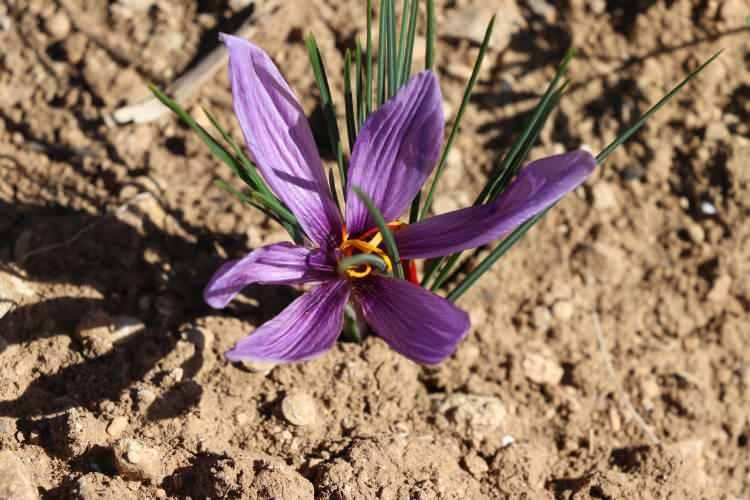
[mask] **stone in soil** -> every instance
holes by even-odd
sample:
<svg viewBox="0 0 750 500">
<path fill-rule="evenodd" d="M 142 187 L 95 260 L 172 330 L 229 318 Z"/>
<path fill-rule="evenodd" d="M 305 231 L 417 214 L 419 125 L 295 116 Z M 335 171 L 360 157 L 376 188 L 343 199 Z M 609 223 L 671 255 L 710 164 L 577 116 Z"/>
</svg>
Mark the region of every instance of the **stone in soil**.
<svg viewBox="0 0 750 500">
<path fill-rule="evenodd" d="M 297 426 L 310 426 L 315 424 L 318 420 L 318 413 L 317 404 L 314 398 L 305 393 L 299 392 L 294 392 L 284 397 L 281 403 L 281 412 L 285 419 L 290 423 Z"/>
<path fill-rule="evenodd" d="M 116 468 L 120 475 L 125 479 L 157 483 L 160 482 L 163 475 L 162 466 L 162 459 L 161 455 L 157 449 L 150 447 L 134 439 L 124 439 L 117 442 L 113 448 Z"/>
</svg>

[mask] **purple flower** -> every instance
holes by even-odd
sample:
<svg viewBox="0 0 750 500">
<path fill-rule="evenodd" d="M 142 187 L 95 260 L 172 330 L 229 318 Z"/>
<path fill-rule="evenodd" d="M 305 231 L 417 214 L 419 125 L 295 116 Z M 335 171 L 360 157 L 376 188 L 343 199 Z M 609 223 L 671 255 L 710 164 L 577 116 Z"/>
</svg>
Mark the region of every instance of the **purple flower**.
<svg viewBox="0 0 750 500">
<path fill-rule="evenodd" d="M 214 274 L 203 294 L 210 307 L 223 308 L 248 284 L 315 284 L 277 316 L 261 326 L 226 354 L 228 359 L 291 362 L 312 358 L 331 348 L 342 330 L 345 306 L 351 299 L 373 331 L 397 351 L 418 363 L 437 364 L 452 353 L 471 325 L 467 314 L 445 299 L 417 285 L 413 271 L 407 281 L 379 275 L 366 263 L 338 273 L 340 259 L 360 253 L 375 253 L 391 265 L 380 245 L 382 239 L 366 207 L 353 192 L 346 193 L 345 222 L 333 202 L 306 116 L 286 81 L 265 52 L 242 38 L 221 35 L 230 52 L 229 72 L 233 89 L 234 108 L 250 152 L 268 185 L 296 216 L 309 241 L 306 247 L 285 243 L 272 244 L 255 250 L 242 259 L 228 261 Z M 358 187 L 374 201 L 387 221 L 397 221 L 433 170 L 439 154 L 444 130 L 441 94 L 436 77 L 427 70 L 413 77 L 395 96 L 365 120 L 351 155 L 348 185 Z M 579 151 L 538 160 L 525 167 L 501 197 L 490 204 L 459 210 L 413 224 L 391 223 L 402 259 L 439 257 L 482 245 L 501 237 L 579 185 L 595 167 L 595 159 L 586 152 Z"/>
</svg>

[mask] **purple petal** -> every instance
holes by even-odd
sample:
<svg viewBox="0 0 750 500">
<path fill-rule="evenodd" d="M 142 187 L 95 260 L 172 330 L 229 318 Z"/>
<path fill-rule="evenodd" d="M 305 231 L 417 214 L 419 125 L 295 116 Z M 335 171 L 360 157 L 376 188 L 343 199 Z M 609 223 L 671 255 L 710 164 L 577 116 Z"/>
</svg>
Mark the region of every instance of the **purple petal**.
<svg viewBox="0 0 750 500">
<path fill-rule="evenodd" d="M 325 253 L 319 250 L 311 250 L 286 242 L 266 246 L 255 250 L 243 258 L 224 263 L 213 276 L 204 290 L 204 299 L 213 308 L 223 308 L 246 286 L 253 283 L 268 284 L 294 284 L 324 281 L 336 277 L 336 270 Z"/>
<path fill-rule="evenodd" d="M 355 289 L 355 296 L 369 325 L 381 337 L 395 350 L 418 363 L 427 364 L 437 364 L 454 352 L 459 341 L 463 339 L 469 329 L 470 323 L 468 315 L 445 299 L 407 281 L 377 276 L 359 282 Z"/>
<path fill-rule="evenodd" d="M 442 99 L 437 79 L 431 71 L 424 71 L 414 77 L 390 100 L 368 118 L 358 135 L 354 146 L 349 169 L 349 190 L 346 207 L 346 221 L 348 232 L 354 235 L 376 226 L 365 206 L 351 190 L 352 186 L 359 187 L 372 199 L 388 221 L 397 219 L 410 203 L 435 166 L 442 145 L 444 123 L 442 107 Z"/>
<path fill-rule="evenodd" d="M 544 158 L 533 162 L 521 170 L 517 178 L 497 200 L 489 204 L 457 210 L 405 227 L 394 234 L 401 259 L 430 258 L 447 255 L 486 244 L 505 235 L 522 223 L 540 212 L 582 183 L 596 166 L 596 159 L 583 150 Z"/>
<path fill-rule="evenodd" d="M 258 328 L 251 334 L 243 339 L 231 350 L 226 353 L 226 357 L 231 361 L 247 360 L 252 361 L 268 361 L 278 363 L 284 363 L 307 360 L 321 354 L 333 346 L 343 326 L 343 313 L 350 294 L 350 285 L 345 279 L 327 282 L 299 297 L 278 315 Z"/>
<path fill-rule="evenodd" d="M 223 34 L 221 38 L 229 50 L 229 72 L 232 85 L 234 110 L 244 135 L 249 150 L 263 176 L 270 187 L 296 216 L 306 234 L 320 247 L 328 247 L 338 244 L 341 236 L 341 218 L 331 197 L 321 161 L 307 119 L 294 94 L 268 55 L 258 47 L 239 37 Z"/>
</svg>

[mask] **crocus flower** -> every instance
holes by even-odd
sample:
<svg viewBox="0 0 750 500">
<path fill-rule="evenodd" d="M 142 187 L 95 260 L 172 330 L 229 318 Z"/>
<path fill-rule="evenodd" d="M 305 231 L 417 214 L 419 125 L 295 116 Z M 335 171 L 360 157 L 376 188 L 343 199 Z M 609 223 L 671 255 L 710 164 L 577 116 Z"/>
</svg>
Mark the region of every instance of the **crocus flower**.
<svg viewBox="0 0 750 500">
<path fill-rule="evenodd" d="M 483 245 L 502 236 L 579 185 L 595 167 L 595 159 L 583 150 L 550 157 L 528 164 L 499 198 L 485 205 L 462 209 L 409 225 L 397 222 L 433 169 L 440 153 L 444 130 L 442 99 L 437 79 L 429 70 L 417 74 L 391 99 L 368 117 L 358 134 L 351 156 L 344 221 L 332 198 L 306 116 L 286 81 L 266 53 L 242 38 L 221 35 L 230 53 L 229 73 L 232 87 L 234 108 L 248 148 L 267 184 L 295 215 L 307 238 L 304 247 L 285 242 L 260 247 L 241 259 L 228 261 L 214 274 L 203 294 L 210 307 L 223 308 L 248 284 L 314 284 L 276 317 L 259 327 L 225 355 L 230 360 L 293 362 L 313 358 L 331 348 L 342 330 L 345 306 L 351 300 L 374 332 L 398 352 L 419 363 L 435 365 L 453 353 L 471 325 L 467 314 L 445 299 L 419 286 L 412 272 L 406 280 L 389 277 L 364 263 L 340 272 L 339 263 L 345 257 L 362 253 L 375 254 L 392 266 L 380 244 L 382 239 L 368 210 L 351 188 L 358 187 L 372 199 L 392 228 L 402 260 L 442 256 Z"/>
</svg>

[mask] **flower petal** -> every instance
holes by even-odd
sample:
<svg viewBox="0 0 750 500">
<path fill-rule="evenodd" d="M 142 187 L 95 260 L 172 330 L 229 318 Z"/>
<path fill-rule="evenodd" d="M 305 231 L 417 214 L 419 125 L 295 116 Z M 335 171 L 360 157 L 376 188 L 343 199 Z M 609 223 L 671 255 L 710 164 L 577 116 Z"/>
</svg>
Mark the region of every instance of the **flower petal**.
<svg viewBox="0 0 750 500">
<path fill-rule="evenodd" d="M 319 154 L 306 117 L 293 92 L 268 55 L 258 47 L 239 37 L 223 34 L 221 38 L 229 50 L 229 72 L 232 85 L 234 110 L 244 135 L 248 148 L 260 171 L 270 187 L 296 216 L 306 234 L 322 248 L 338 244 L 341 234 L 341 218 L 330 193 Z"/>
<path fill-rule="evenodd" d="M 344 308 L 349 298 L 350 286 L 346 280 L 328 281 L 298 298 L 278 315 L 258 328 L 254 332 L 237 343 L 233 349 L 227 352 L 225 356 L 231 361 L 247 360 L 252 361 L 268 361 L 278 363 L 286 363 L 306 360 L 321 354 L 333 346 L 342 329 Z"/>
<path fill-rule="evenodd" d="M 517 178 L 495 202 L 484 205 L 462 209 L 433 217 L 405 227 L 394 233 L 400 256 L 404 259 L 429 258 L 447 255 L 486 244 L 503 236 L 528 219 L 536 215 L 582 183 L 596 166 L 596 159 L 583 150 L 548 157 L 533 162 L 521 170 Z"/>
<path fill-rule="evenodd" d="M 350 234 L 355 235 L 376 226 L 365 206 L 351 190 L 352 185 L 358 187 L 372 199 L 388 221 L 398 218 L 410 203 L 435 166 L 442 144 L 444 124 L 441 94 L 437 79 L 431 71 L 423 71 L 414 77 L 390 100 L 368 118 L 358 135 L 353 150 L 349 170 L 349 192 L 347 196 L 346 213 L 347 229 Z"/>
<path fill-rule="evenodd" d="M 243 258 L 226 262 L 217 270 L 204 290 L 204 299 L 213 308 L 223 308 L 246 286 L 253 283 L 270 284 L 295 284 L 322 281 L 336 277 L 336 270 L 325 253 L 319 250 L 311 250 L 285 242 L 258 248 Z"/>
<path fill-rule="evenodd" d="M 469 315 L 445 299 L 407 281 L 378 276 L 374 276 L 357 284 L 354 292 L 365 318 L 374 331 L 381 337 L 395 350 L 418 363 L 427 364 L 437 364 L 454 352 L 459 341 L 463 339 L 470 326 Z"/>
</svg>

